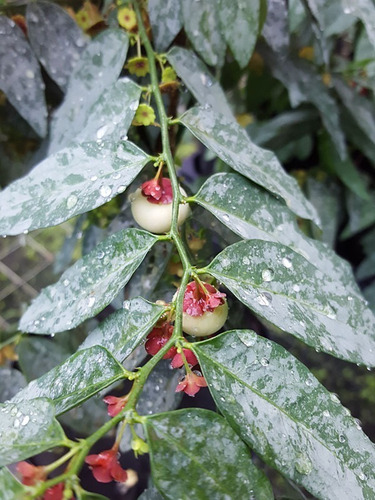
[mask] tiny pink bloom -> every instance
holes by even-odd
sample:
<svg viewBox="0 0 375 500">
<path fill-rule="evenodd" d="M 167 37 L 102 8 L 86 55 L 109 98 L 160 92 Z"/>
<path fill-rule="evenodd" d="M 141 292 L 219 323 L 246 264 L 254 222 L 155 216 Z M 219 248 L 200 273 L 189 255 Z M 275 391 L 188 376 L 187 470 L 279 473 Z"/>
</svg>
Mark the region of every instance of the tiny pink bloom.
<svg viewBox="0 0 375 500">
<path fill-rule="evenodd" d="M 183 353 L 189 365 L 194 366 L 198 364 L 198 361 L 195 355 L 191 350 L 183 348 Z M 183 360 L 181 353 L 177 353 L 173 358 L 171 364 L 172 368 L 178 368 L 182 367 L 184 363 Z"/>
<path fill-rule="evenodd" d="M 171 336 L 173 332 L 173 326 L 169 323 L 165 323 L 160 327 L 156 327 L 148 334 L 147 339 L 145 346 L 147 353 L 153 356 L 167 343 Z M 175 352 L 171 353 L 172 349 L 176 348 L 171 348 L 164 356 L 165 359 L 172 358 Z"/>
<path fill-rule="evenodd" d="M 103 398 L 103 400 L 108 406 L 107 410 L 109 415 L 112 417 L 116 416 L 125 406 L 127 402 L 128 397 L 126 396 L 128 395 L 121 397 L 110 396 L 110 395 Z"/>
<path fill-rule="evenodd" d="M 25 461 L 22 461 L 17 464 L 16 469 L 20 475 L 22 484 L 29 486 L 33 485 L 40 481 L 44 481 L 47 475 L 45 471 L 45 466 L 35 466 Z"/>
<path fill-rule="evenodd" d="M 113 449 L 103 451 L 98 454 L 88 455 L 85 460 L 85 461 L 90 467 L 95 478 L 98 482 L 107 483 L 113 480 L 120 482 L 126 481 L 127 477 L 127 472 L 121 466 L 118 461 L 119 454 L 116 448 L 111 448 Z"/>
<path fill-rule="evenodd" d="M 197 371 L 187 373 L 183 380 L 179 382 L 176 388 L 175 392 L 179 392 L 183 391 L 190 396 L 194 397 L 196 393 L 198 393 L 201 387 L 207 387 L 207 383 L 202 375 Z"/>
<path fill-rule="evenodd" d="M 43 500 L 63 500 L 64 488 L 64 483 L 58 483 L 58 484 L 46 490 L 43 497 Z"/>
<path fill-rule="evenodd" d="M 225 293 L 221 293 L 214 287 L 208 283 L 204 283 L 204 288 L 199 285 L 194 281 L 187 285 L 184 297 L 183 306 L 183 311 L 191 316 L 202 316 L 206 311 L 213 312 L 218 307 L 224 303 Z"/>
<path fill-rule="evenodd" d="M 158 179 L 155 178 L 149 181 L 144 182 L 141 187 L 143 195 L 147 197 L 147 199 L 150 203 L 157 204 L 168 204 L 172 203 L 173 197 L 173 192 L 171 182 L 168 178 L 162 177 Z"/>
</svg>

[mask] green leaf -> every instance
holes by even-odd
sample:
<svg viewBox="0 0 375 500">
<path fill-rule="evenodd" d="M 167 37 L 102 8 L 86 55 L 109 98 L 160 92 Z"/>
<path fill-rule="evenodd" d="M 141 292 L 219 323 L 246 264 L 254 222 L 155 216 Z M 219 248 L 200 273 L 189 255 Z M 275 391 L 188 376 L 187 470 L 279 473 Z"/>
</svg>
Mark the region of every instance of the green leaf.
<svg viewBox="0 0 375 500">
<path fill-rule="evenodd" d="M 375 7 L 372 0 L 357 0 L 354 2 L 351 0 L 341 0 L 345 13 L 353 15 L 357 17 L 362 21 L 364 25 L 369 39 L 374 48 L 375 46 Z"/>
<path fill-rule="evenodd" d="M 288 12 L 287 6 L 283 0 L 268 0 L 267 17 L 263 27 L 262 34 L 265 38 L 269 46 L 276 52 L 280 54 L 285 54 L 288 49 L 290 40 L 289 39 Z"/>
<path fill-rule="evenodd" d="M 360 129 L 365 133 L 373 144 L 375 141 L 375 120 L 374 116 L 375 112 L 375 106 L 372 100 L 358 94 L 358 92 L 348 86 L 348 84 L 336 76 L 333 80 L 334 86 L 340 97 L 344 105 L 350 113 L 352 118 L 357 124 Z"/>
<path fill-rule="evenodd" d="M 369 166 L 370 164 L 373 168 L 375 164 L 375 145 L 362 130 L 352 118 L 351 114 L 347 110 L 343 108 L 341 113 L 342 123 L 342 127 L 348 140 L 352 144 L 362 152 L 370 161 Z"/>
<path fill-rule="evenodd" d="M 181 117 L 181 121 L 201 142 L 235 170 L 239 172 L 277 196 L 281 196 L 292 211 L 303 218 L 311 219 L 318 223 L 318 218 L 314 208 L 303 195 L 295 179 L 289 176 L 282 168 L 275 155 L 270 151 L 261 148 L 252 143 L 244 130 L 236 123 L 223 116 L 203 107 L 196 107 L 189 110 Z"/>
<path fill-rule="evenodd" d="M 306 259 L 289 248 L 278 243 L 259 240 L 249 240 L 232 245 L 221 252 L 208 267 L 207 271 L 227 286 L 236 297 L 261 317 L 313 347 L 345 360 L 352 362 L 365 364 L 371 367 L 375 367 L 375 317 L 366 306 L 366 302 L 359 294 L 349 295 L 347 288 L 310 263 Z"/>
<path fill-rule="evenodd" d="M 347 225 L 341 234 L 341 238 L 345 239 L 373 225 L 375 221 L 375 191 L 369 191 L 370 200 L 365 200 L 359 197 L 355 194 L 351 192 L 348 192 L 346 198 L 347 211 L 349 215 L 349 220 Z"/>
<path fill-rule="evenodd" d="M 74 68 L 70 78 L 64 102 L 54 115 L 51 126 L 51 140 L 49 148 L 49 155 L 70 144 L 90 120 L 91 107 L 99 98 L 117 79 L 123 67 L 128 47 L 128 38 L 124 30 L 114 29 L 107 29 L 88 44 Z"/>
<path fill-rule="evenodd" d="M 219 21 L 218 8 L 215 0 L 206 0 L 197 2 L 196 0 L 184 0 L 182 3 L 182 16 L 185 31 L 190 41 L 198 53 L 204 60 L 208 64 L 212 66 L 222 66 L 225 53 L 225 42 L 222 36 Z"/>
<path fill-rule="evenodd" d="M 43 227 L 47 227 L 58 224 L 74 216 L 91 210 L 107 202 L 119 193 L 123 192 L 149 160 L 148 156 L 136 146 L 126 141 L 117 145 L 111 142 L 100 144 L 93 142 L 89 142 L 68 147 L 49 157 L 40 163 L 24 177 L 15 181 L 0 193 L 0 209 L 2 216 L 0 223 L 0 234 L 7 235 L 13 235 Z"/>
<path fill-rule="evenodd" d="M 54 368 L 41 377 L 31 382 L 13 398 L 12 402 L 18 402 L 32 400 L 38 398 L 48 398 L 53 401 L 57 415 L 65 412 L 81 403 L 111 384 L 124 378 L 124 369 L 105 348 L 98 345 L 79 351 L 70 357 L 60 365 Z"/>
<path fill-rule="evenodd" d="M 186 500 L 191 498 L 208 499 L 223 499 L 254 498 L 264 500 L 273 498 L 272 489 L 263 473 L 254 466 L 248 450 L 224 419 L 215 413 L 201 409 L 187 409 L 148 417 L 144 425 L 150 450 L 151 466 L 153 481 L 164 497 L 173 500 L 177 499 Z"/>
<path fill-rule="evenodd" d="M 335 396 L 327 391 L 309 371 L 306 367 L 281 346 L 259 336 L 252 331 L 236 330 L 225 333 L 205 342 L 196 343 L 191 346 L 198 357 L 212 395 L 220 411 L 239 435 L 265 462 L 305 488 L 318 498 L 329 500 L 344 498 L 369 499 L 374 498 L 375 486 L 375 453 L 374 446 Z"/>
<path fill-rule="evenodd" d="M 131 80 L 123 78 L 111 85 L 99 98 L 93 105 L 89 112 L 89 118 L 84 128 L 72 140 L 77 143 L 94 140 L 103 141 L 111 141 L 116 143 L 126 138 L 126 134 L 130 126 L 139 102 L 141 92 L 141 88 Z"/>
<path fill-rule="evenodd" d="M 190 50 L 175 46 L 167 54 L 168 60 L 184 83 L 193 95 L 202 106 L 207 105 L 211 107 L 228 118 L 234 120 L 233 114 L 228 104 L 225 94 L 218 81 L 212 75 L 205 64 Z"/>
<path fill-rule="evenodd" d="M 41 376 L 51 369 L 65 360 L 71 353 L 66 347 L 62 346 L 48 338 L 38 337 L 24 337 L 18 344 L 16 350 L 19 358 L 19 362 L 22 372 L 27 380 L 30 381 Z"/>
<path fill-rule="evenodd" d="M 343 159 L 347 156 L 345 142 L 345 138 L 340 125 L 340 120 L 339 109 L 335 100 L 330 94 L 328 89 L 324 84 L 320 73 L 318 73 L 314 66 L 301 59 L 286 58 L 280 58 L 279 55 L 264 46 L 259 49 L 261 55 L 265 60 L 275 78 L 281 81 L 288 91 L 292 107 L 296 107 L 305 102 L 311 102 L 319 111 L 323 124 L 330 135 L 341 158 Z"/>
<path fill-rule="evenodd" d="M 34 400 L 17 403 L 0 404 L 0 444 L 1 450 L 0 463 L 0 467 L 12 463 L 25 459 L 49 449 L 62 444 L 65 438 L 64 433 L 60 425 L 54 417 L 54 408 L 52 404 L 45 400 Z"/>
<path fill-rule="evenodd" d="M 26 381 L 24 377 L 21 372 L 13 368 L 4 367 L 0 367 L 0 402 L 3 402 L 9 400 L 22 388 L 26 386 Z"/>
<path fill-rule="evenodd" d="M 12 105 L 18 112 L 29 124 L 39 136 L 44 137 L 47 132 L 47 109 L 44 94 L 45 86 L 41 74 L 38 62 L 23 33 L 14 21 L 4 16 L 0 16 L 0 88 L 5 94 Z"/>
<path fill-rule="evenodd" d="M 19 500 L 24 497 L 25 490 L 23 486 L 13 475 L 6 467 L 0 469 L 0 500 Z"/>
<path fill-rule="evenodd" d="M 236 5 L 230 0 L 219 0 L 217 7 L 220 23 L 221 31 L 233 54 L 240 67 L 244 68 L 248 62 L 255 46 L 258 34 L 259 24 L 259 20 L 260 0 L 245 0 L 240 2 Z"/>
<path fill-rule="evenodd" d="M 156 49 L 160 52 L 165 51 L 178 33 L 182 29 L 181 12 L 181 3 L 177 0 L 148 0 L 148 12 L 152 28 L 153 38 Z"/>
<path fill-rule="evenodd" d="M 140 297 L 124 302 L 124 308 L 117 311 L 104 320 L 97 328 L 93 330 L 78 349 L 86 349 L 91 346 L 100 345 L 104 347 L 120 362 L 124 361 L 134 350 L 148 333 L 159 319 L 165 310 L 165 308 L 149 302 Z"/>
<path fill-rule="evenodd" d="M 282 202 L 240 175 L 236 174 L 221 173 L 213 175 L 204 183 L 199 192 L 195 195 L 194 200 L 208 210 L 224 224 L 244 239 L 258 239 L 275 242 L 288 246 L 301 255 L 318 269 L 328 275 L 341 286 L 345 286 L 348 292 L 355 294 L 360 294 L 358 287 L 354 279 L 351 266 L 326 245 L 319 241 L 309 238 L 303 233 L 299 229 L 294 216 Z"/>
<path fill-rule="evenodd" d="M 69 78 L 73 68 L 86 44 L 88 39 L 80 28 L 69 14 L 58 5 L 52 3 L 42 2 L 28 3 L 26 11 L 27 29 L 27 35 L 34 52 L 50 77 L 56 82 L 63 91 L 66 90 Z"/>
<path fill-rule="evenodd" d="M 163 500 L 164 497 L 161 496 L 157 489 L 153 486 L 150 488 L 149 488 L 142 493 L 138 498 L 138 500 Z"/>
<path fill-rule="evenodd" d="M 319 139 L 319 156 L 323 164 L 329 172 L 333 172 L 346 186 L 356 194 L 365 200 L 369 200 L 369 196 L 366 183 L 364 179 L 361 175 L 352 161 L 349 157 L 342 161 L 328 135 L 323 134 Z"/>
<path fill-rule="evenodd" d="M 94 316 L 106 307 L 125 285 L 139 265 L 153 244 L 157 241 L 157 237 L 137 229 L 130 229 L 117 232 L 102 242 L 91 252 L 78 261 L 63 274 L 58 282 L 42 290 L 41 294 L 34 300 L 22 317 L 20 323 L 20 330 L 34 333 L 54 333 L 72 329 L 86 319 Z"/>
</svg>

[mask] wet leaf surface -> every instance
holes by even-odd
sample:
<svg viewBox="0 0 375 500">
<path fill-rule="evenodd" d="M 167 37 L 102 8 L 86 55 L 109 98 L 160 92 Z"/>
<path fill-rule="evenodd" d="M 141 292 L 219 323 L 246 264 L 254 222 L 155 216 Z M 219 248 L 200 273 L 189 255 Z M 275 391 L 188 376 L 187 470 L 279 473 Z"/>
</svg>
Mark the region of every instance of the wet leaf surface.
<svg viewBox="0 0 375 500">
<path fill-rule="evenodd" d="M 152 28 L 153 37 L 156 48 L 159 52 L 166 50 L 175 37 L 182 28 L 181 13 L 181 3 L 177 0 L 149 0 L 148 5 L 148 12 Z"/>
<path fill-rule="evenodd" d="M 25 402 L 15 403 L 0 404 L 0 444 L 1 448 L 0 467 L 9 464 L 25 459 L 61 444 L 64 440 L 64 433 L 60 425 L 54 417 L 54 409 L 53 404 L 45 400 L 39 399 Z"/>
<path fill-rule="evenodd" d="M 75 66 L 71 75 L 63 103 L 54 115 L 51 125 L 51 140 L 49 148 L 49 155 L 70 144 L 87 124 L 89 120 L 92 106 L 109 87 L 116 82 L 125 62 L 128 46 L 128 38 L 124 31 L 115 29 L 108 29 L 91 41 L 82 53 L 80 58 Z"/>
<path fill-rule="evenodd" d="M 0 500 L 20 500 L 25 492 L 25 490 L 21 483 L 16 479 L 6 467 L 0 469 Z"/>
<path fill-rule="evenodd" d="M 19 390 L 25 386 L 27 382 L 21 372 L 16 369 L 8 367 L 0 367 L 0 402 L 3 402 L 12 398 Z"/>
<path fill-rule="evenodd" d="M 164 307 L 145 301 L 143 298 L 139 297 L 124 302 L 124 308 L 119 310 L 112 314 L 100 324 L 97 328 L 93 330 L 78 349 L 86 349 L 91 346 L 100 345 L 104 347 L 120 362 L 124 361 L 134 350 L 153 327 L 165 310 Z"/>
<path fill-rule="evenodd" d="M 181 122 L 207 147 L 235 170 L 266 189 L 275 195 L 283 198 L 290 209 L 299 216 L 319 222 L 314 208 L 303 195 L 295 179 L 290 176 L 284 171 L 273 152 L 261 148 L 252 143 L 245 131 L 236 123 L 210 109 L 202 107 L 194 107 L 186 112 L 181 118 Z"/>
<path fill-rule="evenodd" d="M 108 305 L 130 278 L 154 243 L 158 241 L 156 237 L 147 232 L 135 229 L 127 229 L 114 234 L 102 242 L 91 252 L 76 262 L 73 266 L 66 270 L 57 283 L 42 290 L 41 294 L 34 300 L 22 317 L 20 323 L 20 330 L 34 333 L 54 333 L 66 330 L 72 329 L 86 319 L 94 316 Z"/>
<path fill-rule="evenodd" d="M 258 36 L 259 22 L 260 0 L 243 0 L 238 2 L 236 7 L 234 7 L 232 0 L 219 0 L 217 10 L 219 17 L 221 31 L 236 60 L 241 68 L 245 67 L 249 60 L 254 48 Z"/>
<path fill-rule="evenodd" d="M 298 484 L 303 486 L 320 500 L 340 500 L 344 498 L 373 499 L 375 490 L 375 448 L 350 414 L 340 403 L 337 397 L 326 390 L 310 372 L 307 368 L 282 347 L 247 330 L 233 330 L 208 341 L 193 344 L 193 350 L 197 355 L 215 402 L 220 411 L 243 440 L 257 452 L 264 461 Z"/>
<path fill-rule="evenodd" d="M 283 55 L 288 50 L 289 44 L 288 10 L 284 0 L 268 0 L 266 23 L 264 24 L 262 33 L 270 47 L 276 52 Z"/>
<path fill-rule="evenodd" d="M 54 368 L 41 377 L 31 382 L 13 398 L 13 402 L 29 401 L 38 398 L 48 397 L 54 404 L 57 415 L 63 413 L 76 406 L 108 386 L 117 381 L 122 379 L 124 375 L 123 368 L 106 349 L 100 346 L 93 346 L 93 347 L 79 351 L 71 356 L 60 365 Z"/>
<path fill-rule="evenodd" d="M 212 107 L 215 111 L 224 115 L 229 119 L 234 119 L 233 114 L 230 108 L 225 95 L 219 83 L 213 76 L 207 67 L 193 51 L 174 46 L 167 54 L 168 60 L 175 70 L 177 74 L 182 80 L 188 89 L 202 106 L 207 105 Z"/>
<path fill-rule="evenodd" d="M 333 280 L 346 287 L 347 291 L 360 296 L 360 292 L 353 276 L 351 266 L 324 243 L 307 237 L 298 227 L 295 217 L 282 202 L 274 197 L 264 190 L 238 174 L 220 173 L 212 176 L 205 182 L 198 193 L 194 197 L 197 202 L 213 214 L 224 224 L 244 239 L 256 239 L 277 242 L 287 246 L 304 257 L 319 270 L 324 272 Z"/>
<path fill-rule="evenodd" d="M 33 50 L 40 62 L 44 67 L 49 75 L 59 86 L 64 91 L 66 90 L 71 73 L 74 66 L 79 59 L 81 53 L 89 39 L 86 37 L 81 29 L 67 12 L 58 5 L 41 1 L 39 2 L 28 3 L 26 13 L 28 36 Z"/>
<path fill-rule="evenodd" d="M 18 112 L 30 125 L 40 137 L 44 137 L 47 132 L 47 111 L 44 93 L 45 86 L 41 76 L 40 67 L 37 60 L 20 28 L 10 19 L 4 16 L 0 16 L 0 88 L 5 94 L 12 105 Z"/>
<path fill-rule="evenodd" d="M 248 449 L 222 417 L 210 411 L 199 409 L 188 409 L 148 417 L 144 425 L 150 450 L 151 466 L 153 481 L 165 498 L 173 500 L 177 498 L 183 500 L 191 498 L 224 500 L 243 498 L 260 500 L 273 499 L 272 489 L 263 473 L 253 465 Z"/>
<path fill-rule="evenodd" d="M 307 261 L 304 257 L 282 244 L 258 240 L 251 240 L 237 243 L 224 249 L 206 269 L 233 292 L 235 296 L 256 313 L 284 331 L 290 333 L 314 348 L 350 362 L 365 364 L 370 367 L 375 367 L 375 317 L 366 305 L 366 300 L 359 295 L 350 295 L 345 287 Z"/>
<path fill-rule="evenodd" d="M 150 159 L 141 149 L 129 142 L 123 142 L 119 144 L 109 142 L 98 145 L 95 141 L 81 144 L 68 147 L 49 157 L 40 163 L 25 176 L 15 181 L 0 193 L 0 209 L 2 216 L 0 223 L 0 234 L 7 235 L 13 235 L 44 227 L 56 225 L 74 216 L 93 209 L 109 201 L 118 194 L 123 192 Z"/>
<path fill-rule="evenodd" d="M 214 66 L 222 66 L 225 54 L 225 42 L 222 36 L 216 0 L 206 0 L 197 2 L 196 0 L 184 0 L 182 3 L 182 15 L 185 32 L 197 52 L 207 64 Z"/>
</svg>

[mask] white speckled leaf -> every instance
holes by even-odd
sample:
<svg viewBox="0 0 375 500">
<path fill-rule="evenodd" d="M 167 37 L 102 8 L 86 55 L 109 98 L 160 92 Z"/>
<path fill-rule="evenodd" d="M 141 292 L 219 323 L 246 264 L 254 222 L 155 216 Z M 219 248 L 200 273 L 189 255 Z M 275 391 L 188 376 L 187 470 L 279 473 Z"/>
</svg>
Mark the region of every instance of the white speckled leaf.
<svg viewBox="0 0 375 500">
<path fill-rule="evenodd" d="M 243 129 L 238 124 L 222 115 L 216 113 L 211 109 L 206 109 L 202 107 L 194 107 L 186 112 L 181 118 L 181 122 L 207 147 L 235 170 L 274 194 L 283 198 L 290 209 L 299 216 L 307 219 L 311 219 L 318 223 L 318 217 L 314 208 L 303 195 L 295 179 L 290 176 L 284 171 L 273 152 L 261 148 L 254 144 Z"/>
<path fill-rule="evenodd" d="M 108 29 L 91 41 L 82 53 L 80 59 L 75 66 L 71 75 L 64 101 L 53 117 L 51 128 L 51 140 L 49 148 L 49 155 L 55 152 L 71 143 L 77 135 L 87 124 L 89 120 L 92 106 L 111 85 L 115 83 L 123 67 L 128 47 L 128 38 L 124 30 Z"/>
<path fill-rule="evenodd" d="M 205 64 L 198 58 L 193 51 L 175 46 L 168 52 L 167 56 L 168 60 L 184 83 L 193 95 L 202 106 L 211 106 L 215 111 L 224 115 L 228 118 L 235 119 L 229 106 L 225 95 L 218 81 L 212 75 Z"/>
<path fill-rule="evenodd" d="M 268 44 L 276 52 L 283 55 L 288 50 L 289 44 L 288 8 L 284 0 L 268 0 L 267 15 L 265 23 L 263 27 L 262 34 L 265 38 Z"/>
<path fill-rule="evenodd" d="M 375 8 L 374 3 L 370 0 L 341 0 L 342 5 L 344 10 L 347 14 L 353 15 L 357 17 L 362 21 L 364 25 L 369 39 L 374 48 L 375 46 Z"/>
<path fill-rule="evenodd" d="M 240 0 L 235 3 L 231 0 L 218 0 L 217 9 L 220 21 L 220 28 L 234 56 L 241 68 L 245 67 L 249 60 L 254 48 L 257 39 L 259 26 L 259 20 L 260 0 Z"/>
<path fill-rule="evenodd" d="M 119 79 L 119 80 L 106 89 L 96 102 L 92 106 L 88 114 L 88 119 L 84 128 L 71 140 L 77 143 L 96 140 L 99 141 L 111 141 L 115 143 L 120 141 L 121 139 L 125 140 L 126 134 L 130 126 L 139 102 L 141 92 L 141 88 L 131 80 L 127 78 Z"/>
<path fill-rule="evenodd" d="M 94 316 L 106 307 L 125 285 L 139 265 L 153 244 L 157 241 L 157 237 L 139 229 L 128 229 L 117 232 L 102 242 L 91 252 L 76 262 L 73 266 L 66 270 L 57 283 L 42 290 L 39 296 L 34 300 L 20 320 L 20 330 L 32 333 L 53 333 L 72 329 L 86 319 Z"/>
<path fill-rule="evenodd" d="M 281 58 L 278 54 L 263 46 L 258 49 L 260 53 L 265 60 L 274 76 L 287 88 L 292 107 L 296 107 L 305 102 L 311 102 L 319 111 L 323 123 L 327 131 L 330 135 L 341 158 L 344 159 L 347 155 L 344 135 L 341 128 L 339 108 L 335 99 L 331 95 L 327 86 L 323 83 L 321 75 L 313 65 L 301 59 L 285 58 Z"/>
<path fill-rule="evenodd" d="M 99 145 L 95 142 L 88 142 L 66 148 L 49 157 L 35 167 L 24 177 L 15 181 L 0 193 L 0 234 L 7 235 L 14 235 L 27 231 L 58 224 L 78 214 L 84 213 L 97 207 L 107 202 L 118 194 L 123 192 L 150 159 L 141 149 L 129 142 L 123 142 L 117 145 L 111 142 L 107 142 Z"/>
<path fill-rule="evenodd" d="M 47 111 L 44 93 L 45 86 L 41 76 L 40 67 L 37 60 L 20 28 L 10 19 L 4 16 L 0 16 L 0 88 L 5 94 L 10 102 L 22 117 L 26 120 L 39 136 L 44 137 L 47 132 Z"/>
<path fill-rule="evenodd" d="M 342 259 L 327 245 L 319 241 L 309 238 L 299 229 L 294 216 L 282 202 L 264 190 L 238 174 L 220 173 L 212 176 L 205 182 L 198 193 L 194 196 L 195 201 L 215 215 L 222 223 L 244 239 L 258 239 L 277 242 L 287 246 L 304 257 L 318 269 L 326 274 L 333 280 L 346 287 L 348 293 L 361 296 L 360 292 L 353 276 L 352 269 L 348 262 Z"/>
<path fill-rule="evenodd" d="M 204 60 L 208 64 L 214 66 L 221 66 L 223 63 L 226 46 L 220 26 L 219 22 L 218 7 L 216 0 L 206 0 L 202 1 L 190 0 L 183 0 L 182 5 L 182 16 L 185 31 L 190 41 L 198 53 Z"/>
<path fill-rule="evenodd" d="M 52 403 L 41 399 L 37 399 L 31 401 L 15 403 L 0 404 L 0 446 L 1 450 L 0 461 L 0 467 L 9 464 L 25 459 L 59 445 L 64 441 L 65 435 L 60 425 L 54 417 L 54 407 Z"/>
<path fill-rule="evenodd" d="M 0 500 L 19 500 L 24 497 L 26 491 L 22 484 L 16 479 L 6 467 L 0 469 Z"/>
<path fill-rule="evenodd" d="M 265 475 L 253 465 L 249 451 L 225 420 L 216 413 L 201 409 L 185 409 L 169 413 L 164 413 L 149 417 L 145 421 L 144 426 L 150 451 L 152 477 L 155 485 L 166 498 L 172 500 L 178 499 L 185 500 L 196 498 L 200 500 L 233 500 L 237 499 L 258 500 L 273 500 L 272 489 Z"/>
<path fill-rule="evenodd" d="M 36 2 L 28 3 L 26 11 L 26 16 L 29 41 L 37 57 L 46 70 L 49 75 L 59 86 L 64 91 L 66 90 L 69 78 L 73 68 L 79 59 L 81 53 L 89 39 L 68 13 L 58 5 L 50 2 Z"/>
<path fill-rule="evenodd" d="M 310 372 L 307 368 L 282 347 L 247 330 L 234 330 L 207 341 L 193 344 L 193 349 L 198 358 L 211 393 L 220 411 L 238 434 L 265 462 L 308 490 L 317 498 L 324 500 L 340 500 L 344 499 L 373 500 L 375 493 L 375 448 L 350 414 L 340 403 L 337 397 L 327 391 Z"/>
<path fill-rule="evenodd" d="M 156 49 L 160 52 L 165 51 L 182 27 L 181 14 L 181 4 L 180 0 L 148 0 L 148 12 L 152 28 L 153 38 Z"/>
<path fill-rule="evenodd" d="M 207 268 L 208 272 L 225 284 L 235 296 L 256 313 L 284 331 L 290 333 L 309 345 L 339 358 L 352 362 L 365 364 L 371 367 L 375 367 L 375 317 L 366 305 L 366 300 L 358 295 L 350 295 L 345 287 L 325 273 L 318 269 L 299 254 L 282 244 L 260 240 L 250 240 L 237 243 L 228 247 L 217 256 Z"/>
<path fill-rule="evenodd" d="M 100 345 L 106 348 L 119 362 L 123 362 L 136 348 L 158 320 L 165 310 L 163 307 L 149 302 L 140 297 L 138 297 L 124 302 L 124 308 L 117 311 L 104 320 L 100 325 L 91 332 L 79 348 L 81 350 L 96 345 Z"/>
<path fill-rule="evenodd" d="M 124 378 L 124 372 L 123 368 L 113 356 L 103 347 L 97 345 L 77 352 L 71 356 L 61 364 L 57 366 L 39 378 L 31 382 L 17 394 L 13 397 L 12 402 L 17 402 L 32 400 L 36 398 L 49 398 L 54 404 L 57 415 L 65 412 L 81 403 L 111 384 Z"/>
</svg>

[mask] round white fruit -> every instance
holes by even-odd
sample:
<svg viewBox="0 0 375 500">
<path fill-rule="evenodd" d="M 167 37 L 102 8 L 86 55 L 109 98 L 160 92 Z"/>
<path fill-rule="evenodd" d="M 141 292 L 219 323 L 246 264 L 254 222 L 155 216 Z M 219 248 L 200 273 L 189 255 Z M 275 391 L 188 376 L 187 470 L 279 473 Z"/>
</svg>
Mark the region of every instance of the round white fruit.
<svg viewBox="0 0 375 500">
<path fill-rule="evenodd" d="M 141 188 L 138 188 L 134 193 L 130 195 L 131 208 L 132 214 L 136 222 L 144 229 L 157 234 L 167 233 L 170 230 L 172 218 L 172 203 L 166 204 L 156 204 L 149 202 L 147 198 L 142 193 Z M 180 204 L 179 208 L 178 223 L 179 225 L 183 223 L 190 214 L 190 208 L 188 204 Z M 186 192 L 180 186 L 180 191 L 183 196 L 186 196 Z"/>
<path fill-rule="evenodd" d="M 184 312 L 183 315 L 182 328 L 184 332 L 192 336 L 199 337 L 207 336 L 217 332 L 224 324 L 228 315 L 228 305 L 225 300 L 225 303 L 219 306 L 211 312 L 207 311 L 200 316 L 192 316 Z"/>
</svg>

